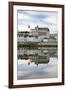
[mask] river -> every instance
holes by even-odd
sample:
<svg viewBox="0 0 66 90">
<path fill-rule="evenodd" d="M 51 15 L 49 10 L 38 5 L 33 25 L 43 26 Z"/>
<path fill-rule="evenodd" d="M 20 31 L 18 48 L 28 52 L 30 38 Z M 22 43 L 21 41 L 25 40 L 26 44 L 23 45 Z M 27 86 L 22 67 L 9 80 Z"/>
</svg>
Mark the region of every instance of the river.
<svg viewBox="0 0 66 90">
<path fill-rule="evenodd" d="M 51 48 L 45 48 L 47 47 L 43 48 L 45 47 L 42 48 L 40 47 L 36 49 L 32 48 L 34 49 L 30 48 L 32 49 L 23 48 L 19 48 L 17 51 L 17 56 L 18 60 L 17 63 L 18 61 L 17 66 L 17 79 L 20 80 L 31 79 L 35 79 L 50 78 L 56 78 L 58 74 L 58 59 L 57 50 L 58 52 L 57 47 Z"/>
</svg>

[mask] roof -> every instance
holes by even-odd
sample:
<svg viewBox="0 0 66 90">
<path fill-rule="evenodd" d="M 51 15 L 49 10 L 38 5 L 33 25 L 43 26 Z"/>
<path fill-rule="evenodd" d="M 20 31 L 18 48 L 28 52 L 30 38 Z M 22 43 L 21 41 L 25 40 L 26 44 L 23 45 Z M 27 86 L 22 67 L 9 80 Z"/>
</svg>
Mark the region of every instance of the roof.
<svg viewBox="0 0 66 90">
<path fill-rule="evenodd" d="M 35 29 L 41 30 L 45 30 L 49 31 L 49 28 L 47 27 L 42 27 L 36 26 Z"/>
<path fill-rule="evenodd" d="M 49 29 L 45 27 L 45 28 L 40 27 L 40 28 L 37 29 L 40 30 L 45 30 L 49 31 Z"/>
</svg>

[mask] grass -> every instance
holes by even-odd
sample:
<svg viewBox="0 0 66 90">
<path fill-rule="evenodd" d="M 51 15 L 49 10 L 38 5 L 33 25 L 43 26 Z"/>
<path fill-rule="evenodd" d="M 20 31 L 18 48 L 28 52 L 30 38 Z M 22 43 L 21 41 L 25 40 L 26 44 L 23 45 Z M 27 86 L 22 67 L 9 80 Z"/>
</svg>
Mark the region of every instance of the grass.
<svg viewBox="0 0 66 90">
<path fill-rule="evenodd" d="M 45 47 L 57 47 L 57 45 L 43 45 L 31 44 L 18 44 L 18 48 L 32 48 Z"/>
</svg>

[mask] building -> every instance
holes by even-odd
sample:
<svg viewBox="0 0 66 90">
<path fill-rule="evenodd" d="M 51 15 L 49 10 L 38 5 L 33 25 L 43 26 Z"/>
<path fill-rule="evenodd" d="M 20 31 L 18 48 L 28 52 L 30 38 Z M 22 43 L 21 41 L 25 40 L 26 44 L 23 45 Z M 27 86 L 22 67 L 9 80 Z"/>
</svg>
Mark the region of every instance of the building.
<svg viewBox="0 0 66 90">
<path fill-rule="evenodd" d="M 40 27 L 36 26 L 35 29 L 31 29 L 31 33 L 30 31 L 31 35 L 36 36 L 38 36 L 49 37 L 49 29 L 45 27 Z"/>
<path fill-rule="evenodd" d="M 27 31 L 23 32 L 25 31 L 19 32 L 18 30 L 17 35 L 19 37 L 23 37 L 21 36 L 25 37 L 29 35 L 29 32 Z"/>
<path fill-rule="evenodd" d="M 34 29 L 30 29 L 30 32 L 26 31 L 27 32 L 18 32 L 17 36 L 18 42 L 43 42 L 45 39 L 45 41 L 48 40 L 50 34 L 49 33 L 49 29 L 45 27 L 40 27 L 36 26 Z"/>
</svg>

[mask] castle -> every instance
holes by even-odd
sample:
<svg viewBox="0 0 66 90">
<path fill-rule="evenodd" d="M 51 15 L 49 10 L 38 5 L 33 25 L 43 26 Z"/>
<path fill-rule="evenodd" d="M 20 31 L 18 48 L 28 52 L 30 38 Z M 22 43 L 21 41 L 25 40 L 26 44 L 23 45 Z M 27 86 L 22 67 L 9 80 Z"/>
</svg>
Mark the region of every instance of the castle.
<svg viewBox="0 0 66 90">
<path fill-rule="evenodd" d="M 20 43 L 32 43 L 30 42 L 35 43 L 43 43 L 44 45 L 44 42 L 52 42 L 57 43 L 57 37 L 56 39 L 54 35 L 50 35 L 50 33 L 49 28 L 45 27 L 41 27 L 37 26 L 33 29 L 30 29 L 30 31 L 26 31 L 18 32 L 17 35 L 17 41 Z M 29 28 L 30 28 L 30 27 L 29 26 Z M 56 36 L 57 36 L 57 35 L 56 34 Z"/>
</svg>

